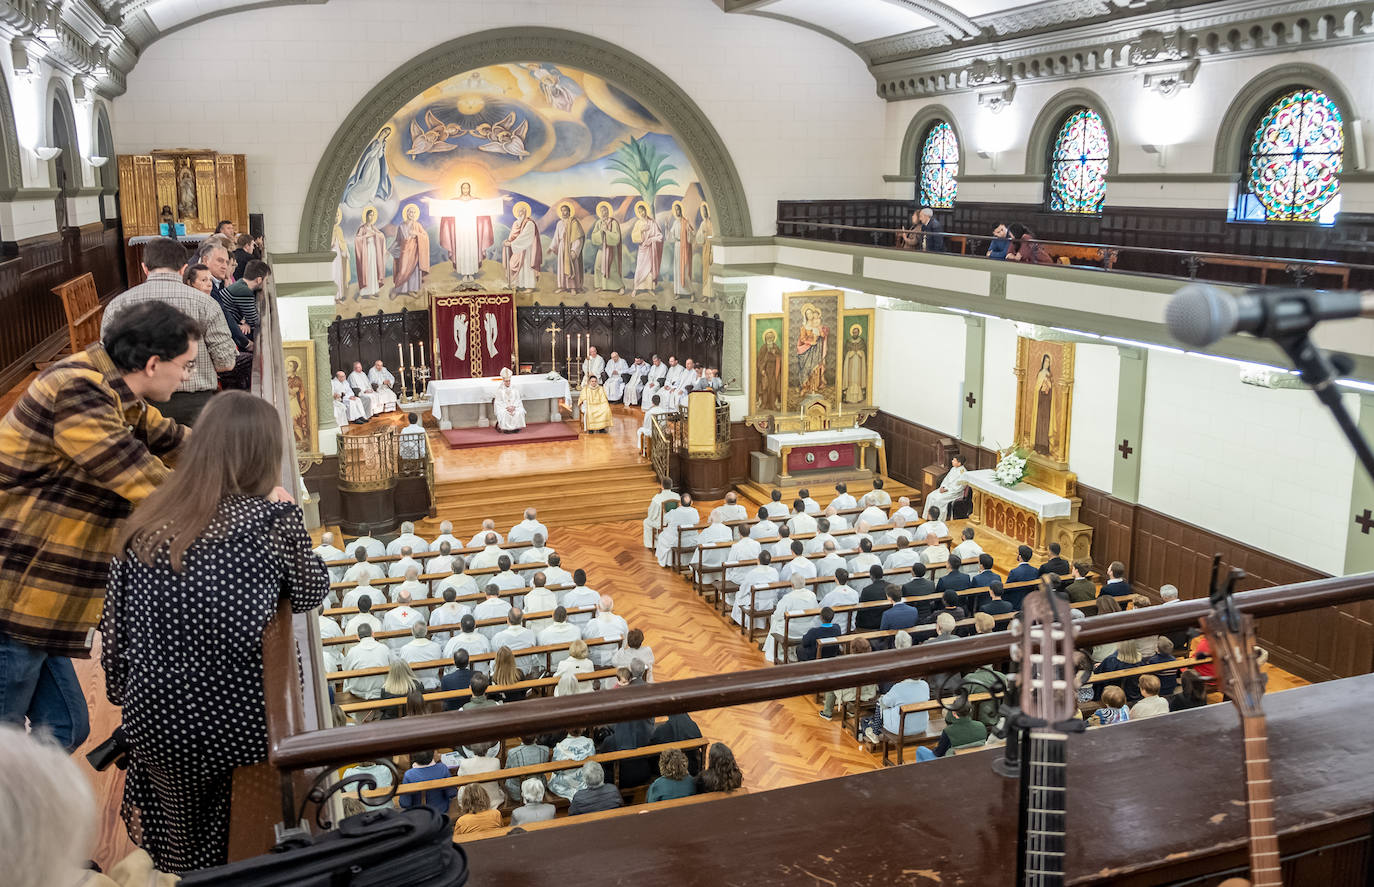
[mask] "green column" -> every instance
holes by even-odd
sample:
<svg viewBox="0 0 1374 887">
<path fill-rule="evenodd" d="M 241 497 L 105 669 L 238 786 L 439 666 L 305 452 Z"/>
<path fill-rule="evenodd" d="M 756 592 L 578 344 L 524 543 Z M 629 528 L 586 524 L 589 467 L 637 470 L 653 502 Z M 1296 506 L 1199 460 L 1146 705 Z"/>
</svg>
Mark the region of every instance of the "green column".
<svg viewBox="0 0 1374 887">
<path fill-rule="evenodd" d="M 981 432 L 983 409 L 983 396 L 986 331 L 984 318 L 970 315 L 965 317 L 966 331 L 965 364 L 964 374 L 965 390 L 962 395 L 962 418 L 960 438 L 974 446 L 981 446 Z"/>
<path fill-rule="evenodd" d="M 744 394 L 745 388 L 746 368 L 744 364 L 744 343 L 745 327 L 743 310 L 747 289 L 746 282 L 721 282 L 717 280 L 713 285 L 716 291 L 722 293 L 725 308 L 723 313 L 722 352 L 720 372 L 725 382 L 725 394 Z"/>
<path fill-rule="evenodd" d="M 1142 454 L 1143 421 L 1148 357 L 1148 349 L 1127 346 L 1117 346 L 1119 355 L 1119 375 L 1114 467 L 1111 492 L 1114 497 L 1133 503 L 1138 500 Z"/>
<path fill-rule="evenodd" d="M 1374 523 L 1365 528 L 1365 519 L 1374 520 L 1374 482 L 1357 460 L 1353 469 L 1344 573 L 1349 574 L 1374 570 Z M 1362 393 L 1360 397 L 1358 425 L 1366 440 L 1374 440 L 1374 394 Z"/>
</svg>

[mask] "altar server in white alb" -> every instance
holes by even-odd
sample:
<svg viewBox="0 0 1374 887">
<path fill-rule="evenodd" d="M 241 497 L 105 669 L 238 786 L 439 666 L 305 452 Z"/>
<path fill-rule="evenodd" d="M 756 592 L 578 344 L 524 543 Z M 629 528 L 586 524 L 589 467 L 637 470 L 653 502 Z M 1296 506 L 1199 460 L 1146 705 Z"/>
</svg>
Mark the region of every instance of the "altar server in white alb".
<svg viewBox="0 0 1374 887">
<path fill-rule="evenodd" d="M 626 394 L 626 383 L 622 375 L 630 372 L 630 368 L 626 361 L 619 356 L 618 352 L 612 351 L 610 360 L 606 362 L 604 367 L 606 375 L 605 385 L 608 401 L 621 403 Z"/>
<path fill-rule="evenodd" d="M 581 366 L 583 382 L 592 376 L 602 380 L 606 365 L 605 359 L 600 356 L 595 346 L 589 346 L 587 356 L 583 361 Z"/>
<path fill-rule="evenodd" d="M 690 494 L 682 493 L 678 507 L 668 512 L 663 530 L 659 533 L 655 549 L 659 565 L 666 567 L 672 565 L 672 550 L 680 544 L 681 528 L 687 526 L 693 526 L 701 521 Z"/>
<path fill-rule="evenodd" d="M 663 395 L 655 394 L 647 401 L 651 404 L 644 414 L 642 425 L 638 432 L 639 437 L 651 441 L 653 433 L 653 415 L 664 414 L 675 412 L 672 407 L 661 404 L 660 400 Z"/>
<path fill-rule="evenodd" d="M 634 363 L 630 365 L 628 371 L 630 375 L 623 398 L 623 402 L 628 405 L 639 405 L 643 388 L 646 382 L 649 366 L 641 357 L 635 357 Z"/>
<path fill-rule="evenodd" d="M 537 520 L 537 509 L 530 507 L 524 510 L 524 519 L 512 527 L 507 536 L 508 542 L 529 542 L 537 536 L 544 540 L 549 539 L 549 532 L 547 527 Z"/>
<path fill-rule="evenodd" d="M 649 502 L 647 515 L 643 522 L 643 545 L 647 548 L 654 548 L 654 533 L 661 527 L 663 516 L 663 507 L 669 502 L 676 500 L 679 496 L 673 491 L 670 480 L 660 480 L 661 489 Z"/>
<path fill-rule="evenodd" d="M 350 385 L 344 372 L 340 369 L 331 382 L 331 388 L 334 404 L 335 422 L 340 426 L 351 423 L 361 424 L 367 421 L 368 413 L 364 401 L 354 393 L 353 389 Z"/>
<path fill-rule="evenodd" d="M 377 411 L 372 395 L 371 381 L 363 370 L 362 362 L 354 362 L 353 370 L 348 376 L 348 383 L 362 399 L 369 416 L 375 415 Z"/>
<path fill-rule="evenodd" d="M 923 510 L 928 513 L 932 507 L 939 509 L 940 520 L 949 519 L 949 506 L 963 498 L 967 485 L 963 455 L 955 454 L 951 460 L 951 470 L 946 474 L 939 487 L 926 497 Z"/>
<path fill-rule="evenodd" d="M 501 371 L 502 380 L 494 399 L 494 410 L 498 429 L 504 433 L 515 433 L 526 426 L 526 413 L 519 391 L 512 384 L 512 375 L 508 368 Z"/>
</svg>

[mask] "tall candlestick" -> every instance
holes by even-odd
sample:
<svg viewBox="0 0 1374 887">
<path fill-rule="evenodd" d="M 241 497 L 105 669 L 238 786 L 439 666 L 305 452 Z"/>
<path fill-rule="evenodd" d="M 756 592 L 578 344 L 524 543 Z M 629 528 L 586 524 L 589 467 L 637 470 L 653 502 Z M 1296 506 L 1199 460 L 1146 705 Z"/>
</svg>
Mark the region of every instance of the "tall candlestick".
<svg viewBox="0 0 1374 887">
<path fill-rule="evenodd" d="M 414 343 L 408 343 L 409 347 L 410 362 L 412 366 L 415 364 L 414 353 Z"/>
<path fill-rule="evenodd" d="M 425 365 L 425 358 L 423 342 L 420 342 L 420 365 Z"/>
</svg>

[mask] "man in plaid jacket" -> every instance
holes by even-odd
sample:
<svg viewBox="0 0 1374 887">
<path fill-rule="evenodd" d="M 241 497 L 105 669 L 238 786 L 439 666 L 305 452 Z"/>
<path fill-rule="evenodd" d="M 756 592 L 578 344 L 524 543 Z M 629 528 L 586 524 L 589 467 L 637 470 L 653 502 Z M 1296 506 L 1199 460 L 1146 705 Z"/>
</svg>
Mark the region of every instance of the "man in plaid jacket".
<svg viewBox="0 0 1374 887">
<path fill-rule="evenodd" d="M 165 401 L 194 372 L 201 329 L 191 317 L 164 303 L 152 302 L 129 307 L 103 331 L 102 341 L 45 369 L 0 422 L 0 721 L 46 730 L 69 751 L 81 745 L 90 730 L 86 704 L 70 658 L 88 658 L 101 614 L 111 549 L 123 519 L 167 477 L 169 461 L 189 431 L 148 405 L 149 400 Z"/>
</svg>

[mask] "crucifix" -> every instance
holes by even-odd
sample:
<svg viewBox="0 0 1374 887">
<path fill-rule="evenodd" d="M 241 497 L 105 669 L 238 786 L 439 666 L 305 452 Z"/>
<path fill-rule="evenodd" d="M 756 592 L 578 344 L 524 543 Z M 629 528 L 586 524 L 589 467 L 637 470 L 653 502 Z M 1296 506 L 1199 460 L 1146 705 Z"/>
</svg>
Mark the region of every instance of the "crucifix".
<svg viewBox="0 0 1374 887">
<path fill-rule="evenodd" d="M 1121 444 L 1117 449 L 1122 453 L 1123 460 L 1128 459 L 1130 455 L 1134 452 L 1134 448 L 1130 446 L 1128 439 L 1123 439 Z"/>
<path fill-rule="evenodd" d="M 543 331 L 547 333 L 551 336 L 551 367 L 555 372 L 557 367 L 556 334 L 562 330 L 554 322 Z"/>
</svg>

